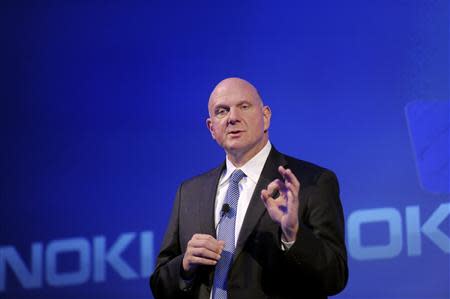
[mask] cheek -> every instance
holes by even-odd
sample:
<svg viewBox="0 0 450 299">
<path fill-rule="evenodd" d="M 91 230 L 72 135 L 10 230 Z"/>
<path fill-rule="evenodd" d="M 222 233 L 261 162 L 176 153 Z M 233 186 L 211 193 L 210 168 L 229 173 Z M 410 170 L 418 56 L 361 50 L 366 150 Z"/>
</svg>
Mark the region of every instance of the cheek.
<svg viewBox="0 0 450 299">
<path fill-rule="evenodd" d="M 224 134 L 225 129 L 223 127 L 220 123 L 214 123 L 212 127 L 212 134 L 215 139 L 221 139 Z"/>
<path fill-rule="evenodd" d="M 263 131 L 266 125 L 265 122 L 264 118 L 260 118 L 256 124 L 255 123 L 254 130 L 258 132 Z"/>
</svg>

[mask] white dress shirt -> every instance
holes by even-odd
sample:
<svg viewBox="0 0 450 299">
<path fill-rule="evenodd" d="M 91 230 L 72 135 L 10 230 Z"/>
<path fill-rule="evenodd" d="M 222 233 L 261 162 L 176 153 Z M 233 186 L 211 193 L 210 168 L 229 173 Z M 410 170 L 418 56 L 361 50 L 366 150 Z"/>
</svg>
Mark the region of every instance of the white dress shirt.
<svg viewBox="0 0 450 299">
<path fill-rule="evenodd" d="M 239 183 L 239 188 L 240 194 L 238 202 L 235 226 L 235 245 L 236 245 L 246 212 L 257 183 L 260 177 L 263 168 L 272 147 L 269 141 L 252 159 L 251 159 L 240 168 L 246 175 Z M 220 221 L 222 207 L 225 199 L 226 193 L 228 189 L 230 177 L 236 168 L 228 158 L 227 155 L 226 162 L 226 168 L 222 173 L 220 177 L 215 200 L 215 228 Z"/>
</svg>

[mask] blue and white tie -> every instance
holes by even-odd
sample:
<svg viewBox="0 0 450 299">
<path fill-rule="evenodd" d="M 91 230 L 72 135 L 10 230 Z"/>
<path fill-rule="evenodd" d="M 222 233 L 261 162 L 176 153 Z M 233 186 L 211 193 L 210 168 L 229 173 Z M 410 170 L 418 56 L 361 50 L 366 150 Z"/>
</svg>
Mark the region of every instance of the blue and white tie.
<svg viewBox="0 0 450 299">
<path fill-rule="evenodd" d="M 235 227 L 237 206 L 240 193 L 239 188 L 239 182 L 245 175 L 243 171 L 237 168 L 231 175 L 229 186 L 225 198 L 224 203 L 226 203 L 230 206 L 230 210 L 224 215 L 218 230 L 217 240 L 225 240 L 225 246 L 220 259 L 217 264 L 215 270 L 213 288 L 213 299 L 227 299 L 227 277 L 233 258 L 235 247 Z"/>
</svg>

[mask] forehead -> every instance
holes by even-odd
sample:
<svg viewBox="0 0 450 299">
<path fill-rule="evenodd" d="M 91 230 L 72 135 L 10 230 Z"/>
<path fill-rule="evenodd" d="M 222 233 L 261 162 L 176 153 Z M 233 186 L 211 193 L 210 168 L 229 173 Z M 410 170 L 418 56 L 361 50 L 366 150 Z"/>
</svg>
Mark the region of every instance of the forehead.
<svg viewBox="0 0 450 299">
<path fill-rule="evenodd" d="M 218 89 L 213 92 L 210 97 L 208 104 L 208 108 L 209 110 L 219 105 L 225 105 L 230 106 L 245 102 L 256 104 L 257 103 L 262 103 L 257 93 L 250 89 L 229 90 L 225 89 Z"/>
</svg>

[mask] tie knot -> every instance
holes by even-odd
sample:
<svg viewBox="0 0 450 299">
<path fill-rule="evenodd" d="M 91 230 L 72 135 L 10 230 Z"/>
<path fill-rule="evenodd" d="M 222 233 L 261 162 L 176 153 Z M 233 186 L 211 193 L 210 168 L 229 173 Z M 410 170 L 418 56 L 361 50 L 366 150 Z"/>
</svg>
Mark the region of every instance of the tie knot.
<svg viewBox="0 0 450 299">
<path fill-rule="evenodd" d="M 239 183 L 242 178 L 246 176 L 244 172 L 242 170 L 238 169 L 236 169 L 231 175 L 231 181 L 235 183 Z"/>
</svg>

